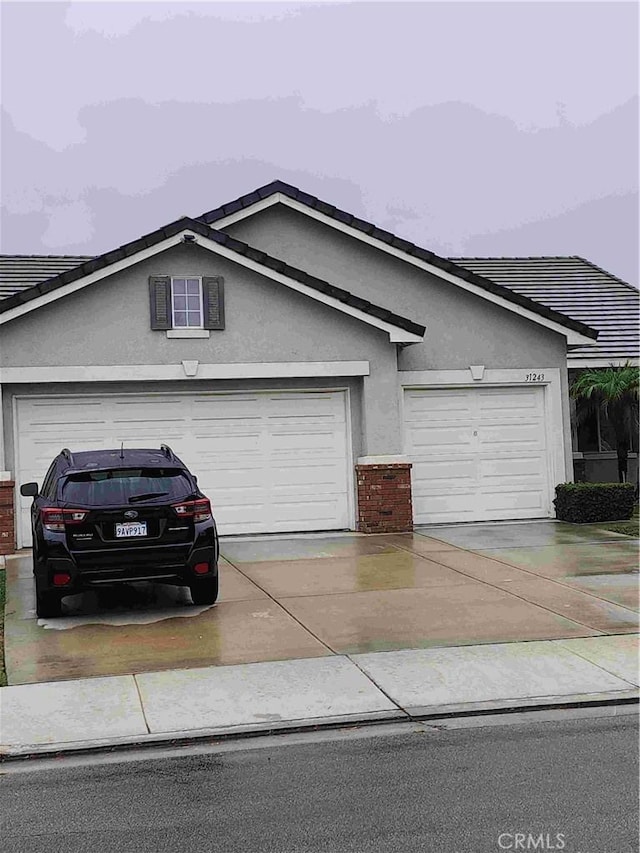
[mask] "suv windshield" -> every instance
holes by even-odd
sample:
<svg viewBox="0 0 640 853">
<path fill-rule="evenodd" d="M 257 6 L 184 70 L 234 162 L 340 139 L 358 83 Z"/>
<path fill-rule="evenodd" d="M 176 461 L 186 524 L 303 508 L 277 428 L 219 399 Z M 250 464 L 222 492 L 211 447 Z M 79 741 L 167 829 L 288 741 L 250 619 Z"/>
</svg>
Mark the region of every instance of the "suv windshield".
<svg viewBox="0 0 640 853">
<path fill-rule="evenodd" d="M 184 472 L 179 469 L 158 469 L 132 468 L 84 472 L 69 475 L 63 483 L 60 494 L 61 500 L 67 503 L 85 506 L 109 506 L 145 500 L 152 500 L 156 497 L 165 496 L 169 501 L 183 499 L 193 493 L 193 488 Z"/>
</svg>

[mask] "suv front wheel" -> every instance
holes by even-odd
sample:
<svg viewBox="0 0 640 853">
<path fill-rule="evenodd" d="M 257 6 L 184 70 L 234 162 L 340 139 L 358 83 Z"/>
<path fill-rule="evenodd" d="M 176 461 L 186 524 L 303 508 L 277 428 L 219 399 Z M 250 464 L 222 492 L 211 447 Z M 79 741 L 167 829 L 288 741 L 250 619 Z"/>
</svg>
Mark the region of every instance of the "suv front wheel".
<svg viewBox="0 0 640 853">
<path fill-rule="evenodd" d="M 218 597 L 218 589 L 219 585 L 217 575 L 216 577 L 199 580 L 190 585 L 190 590 L 192 601 L 194 605 L 207 605 L 214 604 Z"/>
</svg>

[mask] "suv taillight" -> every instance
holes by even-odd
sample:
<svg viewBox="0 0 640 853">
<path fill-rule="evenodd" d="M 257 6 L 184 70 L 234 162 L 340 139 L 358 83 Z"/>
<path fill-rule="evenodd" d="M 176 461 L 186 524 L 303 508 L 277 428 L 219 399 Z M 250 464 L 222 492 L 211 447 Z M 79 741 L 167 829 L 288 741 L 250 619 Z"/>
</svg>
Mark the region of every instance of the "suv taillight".
<svg viewBox="0 0 640 853">
<path fill-rule="evenodd" d="M 41 517 L 43 525 L 47 530 L 58 532 L 64 532 L 66 525 L 81 524 L 89 513 L 83 510 L 75 509 L 43 508 L 41 511 Z"/>
<path fill-rule="evenodd" d="M 211 517 L 211 507 L 209 499 L 204 498 L 191 501 L 187 501 L 172 505 L 177 515 L 182 518 L 193 518 L 194 522 L 204 521 Z"/>
</svg>

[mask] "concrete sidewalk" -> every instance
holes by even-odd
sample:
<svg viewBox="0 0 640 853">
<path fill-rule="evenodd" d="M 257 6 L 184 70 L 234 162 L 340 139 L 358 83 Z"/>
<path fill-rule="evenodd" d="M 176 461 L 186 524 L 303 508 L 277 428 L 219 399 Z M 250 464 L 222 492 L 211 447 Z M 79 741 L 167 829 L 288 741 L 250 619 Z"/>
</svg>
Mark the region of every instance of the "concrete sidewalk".
<svg viewBox="0 0 640 853">
<path fill-rule="evenodd" d="M 11 758 L 126 745 L 143 745 L 183 739 L 284 731 L 296 728 L 427 718 L 452 714 L 539 708 L 578 703 L 618 703 L 638 700 L 638 635 L 625 635 L 354 654 L 225 666 L 218 666 L 12 686 L 0 689 L 0 731 L 4 758 Z"/>
</svg>

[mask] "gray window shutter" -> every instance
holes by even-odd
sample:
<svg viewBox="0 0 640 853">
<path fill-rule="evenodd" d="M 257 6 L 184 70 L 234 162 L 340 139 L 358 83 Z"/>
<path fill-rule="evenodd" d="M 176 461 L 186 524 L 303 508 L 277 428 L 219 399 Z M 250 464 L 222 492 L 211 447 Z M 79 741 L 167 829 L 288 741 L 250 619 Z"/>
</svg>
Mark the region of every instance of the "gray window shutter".
<svg viewBox="0 0 640 853">
<path fill-rule="evenodd" d="M 156 330 L 167 330 L 172 328 L 171 295 L 171 285 L 169 276 L 151 276 L 149 279 L 150 301 L 150 319 L 151 329 Z"/>
<path fill-rule="evenodd" d="M 203 277 L 202 282 L 203 286 L 204 328 L 214 330 L 223 330 L 225 326 L 224 301 L 224 281 L 222 276 L 215 277 Z"/>
</svg>

